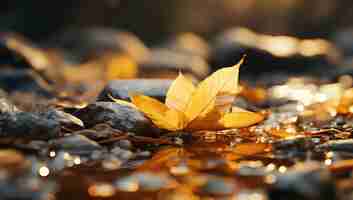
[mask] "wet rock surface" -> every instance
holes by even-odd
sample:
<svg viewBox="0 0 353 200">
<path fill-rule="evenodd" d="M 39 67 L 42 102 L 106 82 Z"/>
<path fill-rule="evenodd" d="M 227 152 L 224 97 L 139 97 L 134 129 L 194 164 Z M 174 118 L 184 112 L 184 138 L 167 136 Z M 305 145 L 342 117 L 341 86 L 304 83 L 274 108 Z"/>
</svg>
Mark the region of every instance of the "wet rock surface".
<svg viewBox="0 0 353 200">
<path fill-rule="evenodd" d="M 54 109 L 50 109 L 46 111 L 39 113 L 42 117 L 59 122 L 62 126 L 67 127 L 72 127 L 76 126 L 80 127 L 84 127 L 84 125 L 82 121 L 76 117 L 70 114 L 63 111 L 58 110 Z"/>
<path fill-rule="evenodd" d="M 204 185 L 202 185 L 199 191 L 200 193 L 217 196 L 228 196 L 234 193 L 236 187 L 234 183 L 231 181 L 220 178 L 214 177 L 210 178 L 209 178 Z"/>
<path fill-rule="evenodd" d="M 312 163 L 307 163 L 307 167 L 302 169 L 294 169 L 286 173 L 288 174 L 277 176 L 276 182 L 272 187 L 270 191 L 270 198 L 277 199 L 287 198 L 288 199 L 333 199 L 336 197 L 336 193 L 335 188 L 328 170 L 322 169 L 318 164 Z"/>
<path fill-rule="evenodd" d="M 116 186 L 118 190 L 124 191 L 128 191 L 132 189 L 128 187 L 134 184 L 138 186 L 136 189 L 144 191 L 157 191 L 164 188 L 164 189 L 173 187 L 174 183 L 175 184 L 173 179 L 164 174 L 157 174 L 145 172 L 141 172 L 143 173 L 137 173 L 127 177 L 121 179 L 116 181 L 115 186 Z"/>
<path fill-rule="evenodd" d="M 132 132 L 138 134 L 152 134 L 158 133 L 158 129 L 154 128 L 150 120 L 145 117 L 142 113 L 134 108 L 128 106 L 122 105 L 112 102 L 98 102 L 88 105 L 87 107 L 82 109 L 78 112 L 76 114 L 77 117 L 82 120 L 87 127 L 91 127 L 97 124 L 102 123 L 106 123 L 110 124 L 114 128 L 126 132 Z"/>
<path fill-rule="evenodd" d="M 349 152 L 353 152 L 352 143 L 353 145 L 353 139 L 343 139 L 345 140 L 341 140 L 329 141 L 327 142 L 317 146 L 316 148 L 319 150 L 323 150 L 338 151 Z"/>
<path fill-rule="evenodd" d="M 1 128 L 0 135 L 3 137 L 18 138 L 41 139 L 48 139 L 59 136 L 60 131 L 60 126 L 58 122 L 50 119 L 43 118 L 36 114 L 27 112 L 20 112 L 12 113 L 8 112 L 6 113 L 2 113 L 0 119 L 0 124 Z"/>
<path fill-rule="evenodd" d="M 215 38 L 210 60 L 212 67 L 223 66 L 230 66 L 234 64 L 245 54 L 252 59 L 248 59 L 241 70 L 242 74 L 249 80 L 255 77 L 247 74 L 260 73 L 265 77 L 273 72 L 280 73 L 280 78 L 287 79 L 291 76 L 300 75 L 312 75 L 319 76 L 321 68 L 325 68 L 328 71 L 334 68 L 340 62 L 341 56 L 340 51 L 333 44 L 326 40 L 316 39 L 308 39 L 308 40 L 287 36 L 276 36 L 260 34 L 244 28 L 233 28 L 226 31 L 219 35 Z M 255 79 L 254 81 L 259 81 Z"/>
<path fill-rule="evenodd" d="M 80 135 L 73 135 L 69 136 L 66 136 L 59 139 L 54 140 L 50 141 L 50 146 L 54 149 L 60 149 L 65 150 L 71 153 L 78 154 L 83 154 L 87 153 L 89 154 L 94 151 L 102 149 L 102 148 L 99 144 L 94 141 L 91 140 L 84 136 Z"/>
<path fill-rule="evenodd" d="M 353 79 L 349 56 L 343 58 L 344 62 L 339 64 L 341 53 L 335 47 L 342 48 L 336 40 L 336 46 L 324 39 L 303 39 L 287 36 L 272 36 L 238 28 L 230 29 L 218 35 L 211 43 L 192 33 L 179 34 L 149 48 L 133 34 L 117 30 L 96 28 L 69 31 L 56 38 L 57 44 L 46 42 L 46 50 L 19 36 L 10 34 L 0 35 L 0 122 L 0 199 L 60 200 L 127 199 L 237 199 L 242 200 L 313 199 L 348 199 L 352 197 L 353 141 Z M 154 126 L 146 116 L 129 104 L 117 103 L 111 98 L 129 101 L 129 93 L 140 93 L 157 99 L 163 102 L 174 77 L 181 71 L 196 82 L 210 74 L 209 70 L 229 66 L 237 62 L 246 52 L 247 56 L 240 77 L 240 91 L 233 105 L 262 114 L 266 119 L 250 127 L 220 131 L 176 132 L 165 132 Z M 15 46 L 8 45 L 11 40 Z M 46 91 L 51 95 L 43 95 Z"/>
</svg>

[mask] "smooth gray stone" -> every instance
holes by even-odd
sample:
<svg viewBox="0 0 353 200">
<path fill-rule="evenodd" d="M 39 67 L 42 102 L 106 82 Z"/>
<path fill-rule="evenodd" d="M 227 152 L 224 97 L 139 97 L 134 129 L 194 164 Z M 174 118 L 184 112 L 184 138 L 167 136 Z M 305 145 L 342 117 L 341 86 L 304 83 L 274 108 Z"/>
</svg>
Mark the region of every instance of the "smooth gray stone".
<svg viewBox="0 0 353 200">
<path fill-rule="evenodd" d="M 335 151 L 352 152 L 353 152 L 353 139 L 343 139 L 341 140 L 337 140 L 329 141 L 325 143 L 321 144 L 317 146 L 316 147 L 317 150 L 322 150 Z"/>
<path fill-rule="evenodd" d="M 149 135 L 159 133 L 159 129 L 155 128 L 150 120 L 145 117 L 143 113 L 134 108 L 128 106 L 122 105 L 112 102 L 98 102 L 91 104 L 77 112 L 75 115 L 83 121 L 86 127 L 92 127 L 97 124 L 106 123 L 110 125 L 114 128 L 124 132 L 131 132 L 135 133 L 139 135 Z"/>
<path fill-rule="evenodd" d="M 92 152 L 96 150 L 101 150 L 102 148 L 98 143 L 82 135 L 76 134 L 78 135 L 73 135 L 67 136 L 50 141 L 50 145 L 54 148 L 60 150 L 66 150 L 72 153 L 77 153 L 79 154 L 84 153 L 88 153 Z"/>
<path fill-rule="evenodd" d="M 0 137 L 14 137 L 21 138 L 40 139 L 47 140 L 58 136 L 60 132 L 60 126 L 59 122 L 51 119 L 45 118 L 33 113 L 27 112 L 5 112 L 0 115 Z"/>
<path fill-rule="evenodd" d="M 130 100 L 129 96 L 129 92 L 135 92 L 139 93 L 164 101 L 167 92 L 173 80 L 163 79 L 132 79 L 130 80 L 114 80 L 108 83 L 108 84 L 100 94 L 97 100 L 100 101 L 113 101 L 107 96 L 110 95 L 115 98 L 129 101 Z"/>
</svg>

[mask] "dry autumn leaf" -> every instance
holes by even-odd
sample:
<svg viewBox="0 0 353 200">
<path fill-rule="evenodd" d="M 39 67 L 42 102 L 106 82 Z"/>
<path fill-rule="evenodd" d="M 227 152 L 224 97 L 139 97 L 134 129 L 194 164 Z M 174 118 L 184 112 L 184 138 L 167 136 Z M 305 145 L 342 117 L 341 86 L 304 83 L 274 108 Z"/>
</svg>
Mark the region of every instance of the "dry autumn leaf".
<svg viewBox="0 0 353 200">
<path fill-rule="evenodd" d="M 147 96 L 141 95 L 132 95 L 132 101 L 134 105 L 148 117 L 149 117 L 156 126 L 160 128 L 169 130 L 174 131 L 180 130 L 184 128 L 186 123 L 183 121 L 187 119 L 183 116 L 183 113 L 178 111 L 178 110 L 173 109 L 169 109 L 166 105 L 162 103 L 157 100 Z"/>
<path fill-rule="evenodd" d="M 257 123 L 263 120 L 263 116 L 259 114 L 237 108 L 232 107 L 235 97 L 239 91 L 238 82 L 239 67 L 243 62 L 243 58 L 239 63 L 231 67 L 223 68 L 215 72 L 195 87 L 192 82 L 180 73 L 171 85 L 167 93 L 165 105 L 157 100 L 150 97 L 138 94 L 130 94 L 132 104 L 147 116 L 154 124 L 160 128 L 172 131 L 183 130 L 191 131 L 206 130 L 217 130 L 246 127 Z M 116 100 L 118 104 L 122 100 Z"/>
</svg>

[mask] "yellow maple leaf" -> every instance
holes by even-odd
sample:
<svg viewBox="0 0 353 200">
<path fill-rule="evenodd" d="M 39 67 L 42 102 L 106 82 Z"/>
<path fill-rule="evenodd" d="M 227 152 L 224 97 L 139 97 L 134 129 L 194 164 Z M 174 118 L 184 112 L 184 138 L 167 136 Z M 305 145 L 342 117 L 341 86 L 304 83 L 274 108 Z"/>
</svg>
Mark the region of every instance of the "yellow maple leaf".
<svg viewBox="0 0 353 200">
<path fill-rule="evenodd" d="M 149 118 L 150 118 L 153 123 L 158 127 L 164 129 L 175 131 L 183 129 L 185 126 L 185 121 L 184 123 L 185 118 L 182 112 L 180 112 L 177 110 L 173 109 L 169 109 L 166 105 L 162 103 L 157 100 L 147 96 L 141 95 L 132 95 L 131 97 L 133 104 Z"/>
<path fill-rule="evenodd" d="M 185 112 L 188 104 L 196 88 L 195 87 L 191 81 L 185 77 L 180 73 L 179 75 L 173 82 L 169 88 L 166 96 L 166 100 L 165 103 L 167 107 L 171 109 L 175 109 L 181 112 Z M 182 94 L 182 95 L 179 94 L 183 93 Z"/>
<path fill-rule="evenodd" d="M 183 130 L 195 131 L 200 130 L 219 130 L 233 128 L 247 127 L 262 121 L 264 117 L 262 115 L 241 109 L 232 107 L 235 97 L 239 91 L 238 82 L 239 67 L 243 63 L 244 57 L 239 63 L 233 66 L 220 69 L 201 82 L 195 87 L 192 82 L 180 73 L 171 85 L 167 93 L 165 104 L 164 104 L 153 98 L 139 94 L 134 94 L 130 95 L 132 104 L 147 116 L 154 124 L 160 128 L 172 131 Z"/>
</svg>

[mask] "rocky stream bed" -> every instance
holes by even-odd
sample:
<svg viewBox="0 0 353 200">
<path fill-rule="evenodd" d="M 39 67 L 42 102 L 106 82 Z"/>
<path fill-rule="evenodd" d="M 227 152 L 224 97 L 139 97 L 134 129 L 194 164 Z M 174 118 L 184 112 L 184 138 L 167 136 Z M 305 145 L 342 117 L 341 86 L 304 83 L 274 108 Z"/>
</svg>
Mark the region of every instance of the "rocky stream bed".
<svg viewBox="0 0 353 200">
<path fill-rule="evenodd" d="M 353 199 L 353 77 L 352 49 L 346 49 L 339 39 L 344 36 L 339 34 L 330 41 L 322 39 L 302 39 L 286 36 L 263 35 L 244 28 L 232 28 L 208 41 L 193 33 L 179 34 L 157 45 L 148 47 L 134 35 L 125 31 L 101 28 L 68 31 L 58 35 L 55 39 L 36 44 L 15 33 L 0 33 L 0 148 L 0 199 L 7 200 L 101 200 L 126 199 L 209 200 L 214 199 L 231 200 L 312 200 Z M 129 101 L 129 92 L 138 92 L 163 101 L 167 91 L 174 78 L 181 72 L 196 83 L 217 69 L 235 64 L 245 53 L 247 57 L 244 64 L 240 69 L 240 81 L 241 91 L 232 105 L 262 114 L 265 118 L 259 123 L 248 127 L 218 131 L 172 132 L 159 129 L 138 109 L 113 102 L 113 98 Z"/>
</svg>

